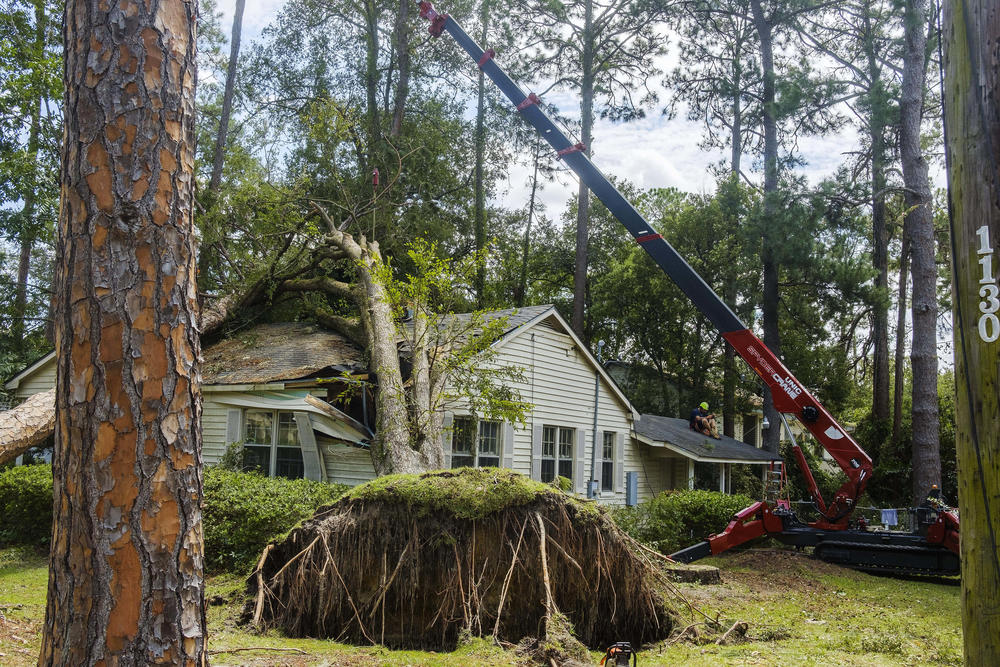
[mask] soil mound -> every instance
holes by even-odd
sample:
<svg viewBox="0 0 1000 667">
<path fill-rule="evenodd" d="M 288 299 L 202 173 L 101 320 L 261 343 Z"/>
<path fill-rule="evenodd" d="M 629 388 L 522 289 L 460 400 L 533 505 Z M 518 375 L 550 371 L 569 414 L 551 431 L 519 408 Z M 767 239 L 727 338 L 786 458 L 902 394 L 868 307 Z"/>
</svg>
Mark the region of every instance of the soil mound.
<svg viewBox="0 0 1000 667">
<path fill-rule="evenodd" d="M 250 597 L 245 618 L 261 628 L 278 627 L 289 635 L 329 638 L 361 644 L 378 643 L 391 647 L 451 650 L 463 633 L 517 643 L 526 637 L 554 639 L 569 626 L 572 636 L 596 651 L 618 640 L 641 645 L 667 637 L 673 626 L 672 613 L 650 584 L 651 566 L 632 551 L 630 539 L 593 503 L 585 502 L 505 469 L 464 469 L 415 475 L 386 476 L 357 488 L 295 529 L 281 542 L 269 544 L 247 586 Z"/>
</svg>

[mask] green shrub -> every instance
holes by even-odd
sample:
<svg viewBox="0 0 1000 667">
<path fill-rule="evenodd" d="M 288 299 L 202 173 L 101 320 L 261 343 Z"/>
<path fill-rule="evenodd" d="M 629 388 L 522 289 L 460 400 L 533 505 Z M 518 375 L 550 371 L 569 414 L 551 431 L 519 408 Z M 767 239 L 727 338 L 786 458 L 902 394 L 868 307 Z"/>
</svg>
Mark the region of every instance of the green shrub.
<svg viewBox="0 0 1000 667">
<path fill-rule="evenodd" d="M 17 544 L 31 544 L 35 545 L 48 544 L 51 532 L 53 497 L 53 481 L 51 465 L 16 466 L 0 471 L 0 545 Z"/>
<path fill-rule="evenodd" d="M 614 516 L 620 527 L 637 540 L 654 545 L 663 553 L 668 554 L 690 545 L 724 529 L 731 519 L 732 515 L 755 502 L 751 497 L 742 495 L 730 495 L 718 492 L 696 490 L 666 491 L 632 508 L 623 508 L 615 511 Z"/>
<path fill-rule="evenodd" d="M 203 514 L 206 566 L 210 571 L 245 571 L 253 567 L 268 542 L 282 535 L 303 520 L 313 515 L 319 507 L 334 502 L 349 488 L 344 485 L 337 485 L 300 479 L 269 478 L 255 472 L 244 473 L 208 466 L 204 472 L 204 501 Z"/>
</svg>

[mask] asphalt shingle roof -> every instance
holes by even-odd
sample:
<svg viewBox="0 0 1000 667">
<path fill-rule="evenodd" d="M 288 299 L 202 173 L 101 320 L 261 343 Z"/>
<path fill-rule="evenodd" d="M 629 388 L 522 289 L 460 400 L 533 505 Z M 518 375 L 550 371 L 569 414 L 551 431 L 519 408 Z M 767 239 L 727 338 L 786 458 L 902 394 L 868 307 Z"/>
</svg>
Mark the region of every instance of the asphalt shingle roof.
<svg viewBox="0 0 1000 667">
<path fill-rule="evenodd" d="M 668 443 L 674 447 L 689 453 L 700 459 L 737 460 L 752 462 L 765 462 L 773 460 L 781 460 L 780 456 L 752 446 L 724 435 L 718 440 L 690 429 L 686 420 L 647 414 L 642 414 L 634 426 L 636 433 L 651 440 Z"/>
<path fill-rule="evenodd" d="M 335 373 L 363 371 L 365 367 L 362 351 L 342 336 L 312 324 L 291 322 L 257 325 L 233 337 L 222 340 L 203 350 L 203 383 L 208 384 L 253 384 L 305 378 L 329 368 Z"/>
</svg>

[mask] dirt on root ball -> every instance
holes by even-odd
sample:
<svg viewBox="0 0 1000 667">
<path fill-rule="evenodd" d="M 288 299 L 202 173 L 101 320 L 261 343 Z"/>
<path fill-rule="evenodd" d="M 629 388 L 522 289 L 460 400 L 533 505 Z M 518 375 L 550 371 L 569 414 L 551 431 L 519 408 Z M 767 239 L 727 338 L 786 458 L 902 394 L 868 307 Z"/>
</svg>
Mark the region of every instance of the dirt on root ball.
<svg viewBox="0 0 1000 667">
<path fill-rule="evenodd" d="M 547 634 L 556 635 L 554 617 L 588 648 L 599 650 L 618 640 L 640 645 L 666 638 L 673 627 L 673 614 L 651 585 L 650 564 L 633 553 L 630 541 L 599 507 L 505 469 L 462 469 L 414 475 L 390 475 L 353 489 L 336 504 L 323 508 L 280 542 L 269 545 L 248 582 L 249 600 L 244 619 L 261 628 L 278 627 L 291 636 L 329 638 L 361 644 L 377 643 L 395 648 L 453 650 L 462 631 L 474 636 L 492 635 L 513 645 L 528 637 L 545 640 Z"/>
</svg>

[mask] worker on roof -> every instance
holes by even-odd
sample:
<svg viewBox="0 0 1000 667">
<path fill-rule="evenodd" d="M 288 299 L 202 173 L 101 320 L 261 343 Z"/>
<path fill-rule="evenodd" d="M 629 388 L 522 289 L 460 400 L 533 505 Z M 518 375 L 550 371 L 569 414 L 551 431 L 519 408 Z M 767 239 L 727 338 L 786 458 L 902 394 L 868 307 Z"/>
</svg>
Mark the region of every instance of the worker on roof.
<svg viewBox="0 0 1000 667">
<path fill-rule="evenodd" d="M 715 419 L 715 415 L 708 412 L 709 406 L 707 402 L 702 402 L 699 406 L 692 410 L 689 420 L 689 427 L 693 430 L 716 439 L 721 439 L 718 430 Z"/>
</svg>

